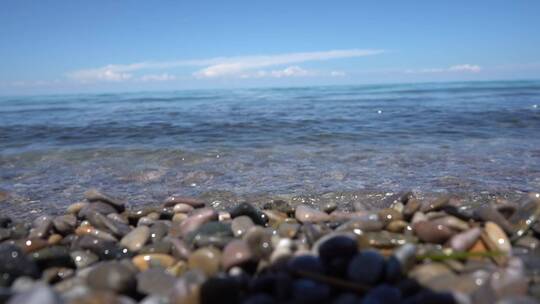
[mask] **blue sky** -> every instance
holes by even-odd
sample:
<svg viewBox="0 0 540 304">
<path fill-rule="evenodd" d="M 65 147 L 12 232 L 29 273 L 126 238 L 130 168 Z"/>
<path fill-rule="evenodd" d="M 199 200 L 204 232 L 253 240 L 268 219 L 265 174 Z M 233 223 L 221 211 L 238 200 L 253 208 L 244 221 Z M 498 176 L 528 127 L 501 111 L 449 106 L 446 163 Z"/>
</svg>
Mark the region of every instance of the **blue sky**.
<svg viewBox="0 0 540 304">
<path fill-rule="evenodd" d="M 236 87 L 405 82 L 513 79 L 540 79 L 540 1 L 312 1 L 120 1 L 82 0 L 50 1 L 2 0 L 0 4 L 0 94 L 68 93 Z"/>
</svg>

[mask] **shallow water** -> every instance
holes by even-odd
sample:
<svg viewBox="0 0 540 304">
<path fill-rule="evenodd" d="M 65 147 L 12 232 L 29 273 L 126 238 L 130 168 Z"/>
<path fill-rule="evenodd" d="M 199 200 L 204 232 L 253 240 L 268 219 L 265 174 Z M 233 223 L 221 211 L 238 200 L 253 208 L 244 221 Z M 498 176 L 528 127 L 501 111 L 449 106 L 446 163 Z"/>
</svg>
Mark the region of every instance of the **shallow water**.
<svg viewBox="0 0 540 304">
<path fill-rule="evenodd" d="M 149 203 L 172 193 L 199 195 L 208 191 L 225 190 L 241 195 L 259 193 L 282 194 L 323 193 L 333 191 L 376 191 L 389 192 L 410 189 L 422 192 L 462 192 L 469 193 L 531 191 L 540 189 L 540 82 L 490 82 L 262 89 L 190 91 L 158 93 L 9 97 L 0 97 L 0 189 L 10 194 L 2 204 L 4 213 L 20 215 L 31 210 L 38 212 L 54 212 L 81 198 L 85 188 L 97 187 L 127 199 L 134 205 Z"/>
</svg>

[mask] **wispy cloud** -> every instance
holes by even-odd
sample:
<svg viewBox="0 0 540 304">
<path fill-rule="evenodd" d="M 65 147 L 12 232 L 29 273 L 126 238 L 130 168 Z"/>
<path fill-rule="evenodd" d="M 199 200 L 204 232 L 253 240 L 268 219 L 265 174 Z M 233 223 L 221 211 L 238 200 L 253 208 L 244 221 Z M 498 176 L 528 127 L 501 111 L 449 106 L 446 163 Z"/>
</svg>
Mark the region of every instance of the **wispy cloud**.
<svg viewBox="0 0 540 304">
<path fill-rule="evenodd" d="M 193 73 L 193 76 L 199 79 L 226 77 L 243 77 L 258 73 L 262 69 L 274 66 L 292 65 L 307 62 L 359 57 L 381 54 L 385 50 L 363 49 L 347 49 L 345 50 L 336 50 L 312 52 L 292 53 L 269 55 L 242 56 L 234 57 L 221 57 L 204 59 L 188 60 L 142 62 L 124 65 L 116 64 L 112 64 L 101 67 L 74 71 L 67 74 L 69 78 L 84 82 L 107 81 L 122 81 L 136 79 L 135 72 L 147 70 L 168 70 L 180 67 L 202 67 Z M 279 71 L 263 71 L 262 73 L 268 73 L 274 77 L 282 77 L 302 74 L 297 66 L 291 66 L 292 69 Z M 310 73 L 303 73 L 306 76 Z"/>
<path fill-rule="evenodd" d="M 434 73 L 447 73 L 456 72 L 475 73 L 479 72 L 483 69 L 478 65 L 472 64 L 458 64 L 460 65 L 456 65 L 444 68 L 439 68 L 417 69 L 411 69 L 404 71 L 407 73 L 413 74 Z"/>
<path fill-rule="evenodd" d="M 156 82 L 171 81 L 176 80 L 176 77 L 177 76 L 166 73 L 161 73 L 163 74 L 149 74 L 143 75 L 137 79 L 143 82 Z"/>
</svg>

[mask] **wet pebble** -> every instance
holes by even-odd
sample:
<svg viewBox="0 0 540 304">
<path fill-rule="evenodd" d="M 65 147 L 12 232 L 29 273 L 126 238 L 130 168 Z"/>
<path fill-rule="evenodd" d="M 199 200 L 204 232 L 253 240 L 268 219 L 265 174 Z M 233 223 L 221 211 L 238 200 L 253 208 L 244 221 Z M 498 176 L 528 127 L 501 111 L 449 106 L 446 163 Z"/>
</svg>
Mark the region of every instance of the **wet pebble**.
<svg viewBox="0 0 540 304">
<path fill-rule="evenodd" d="M 136 285 L 135 272 L 134 274 L 131 268 L 119 262 L 102 262 L 93 268 L 89 273 L 87 278 L 87 282 L 90 287 L 97 290 L 105 290 L 120 293 L 126 293 L 135 289 Z"/>
<path fill-rule="evenodd" d="M 319 223 L 323 222 L 328 221 L 330 220 L 330 216 L 327 213 L 317 210 L 306 205 L 300 205 L 296 207 L 295 216 L 295 218 L 299 221 L 303 223 Z"/>
<path fill-rule="evenodd" d="M 240 237 L 244 235 L 247 231 L 255 225 L 251 218 L 247 216 L 238 216 L 232 220 L 231 227 L 231 229 L 235 237 Z"/>
<path fill-rule="evenodd" d="M 6 244 L 0 244 L 0 275 L 0 286 L 7 287 L 17 278 L 21 276 L 27 276 L 33 278 L 37 278 L 39 275 L 39 271 L 35 262 L 25 256 L 23 252 L 17 246 Z"/>
<path fill-rule="evenodd" d="M 130 232 L 121 239 L 120 244 L 124 246 L 133 252 L 137 252 L 145 245 L 148 240 L 150 236 L 150 229 L 146 226 L 139 226 Z"/>
<path fill-rule="evenodd" d="M 148 295 L 157 295 L 163 297 L 167 297 L 170 293 L 174 286 L 176 280 L 173 276 L 169 274 L 163 269 L 158 268 L 154 268 L 141 272 L 136 275 L 137 285 L 137 292 Z"/>
<path fill-rule="evenodd" d="M 385 270 L 385 258 L 376 251 L 372 250 L 363 250 L 363 251 L 354 256 L 348 265 L 347 276 L 351 281 L 357 282 L 362 284 L 373 285 L 377 283 L 383 279 Z"/>
<path fill-rule="evenodd" d="M 460 233 L 453 236 L 450 240 L 450 245 L 453 250 L 458 251 L 466 251 L 471 248 L 481 235 L 482 231 L 478 226 L 469 230 Z"/>
<path fill-rule="evenodd" d="M 434 223 L 429 221 L 422 221 L 414 224 L 413 227 L 414 231 L 420 240 L 431 243 L 443 243 L 449 239 L 455 233 L 451 229 L 443 225 Z"/>
<path fill-rule="evenodd" d="M 201 248 L 193 252 L 190 256 L 188 260 L 188 265 L 190 269 L 198 269 L 202 271 L 206 276 L 210 276 L 214 275 L 219 271 L 221 263 L 221 252 L 214 248 L 210 247 L 206 248 Z"/>
<path fill-rule="evenodd" d="M 145 271 L 152 268 L 160 268 L 164 269 L 170 267 L 174 265 L 176 261 L 176 259 L 170 255 L 166 254 L 154 253 L 149 254 L 141 254 L 136 256 L 132 258 L 132 262 L 135 267 L 141 271 Z"/>
<path fill-rule="evenodd" d="M 250 249 L 248 244 L 243 240 L 233 240 L 224 247 L 223 253 L 221 257 L 221 263 L 224 270 L 229 269 L 234 266 L 239 266 L 252 261 L 253 257 Z"/>
<path fill-rule="evenodd" d="M 103 193 L 96 189 L 90 189 L 84 193 L 85 198 L 90 202 L 103 202 L 108 204 L 112 206 L 121 213 L 125 208 L 125 202 L 115 198 L 110 195 Z"/>
<path fill-rule="evenodd" d="M 238 205 L 231 210 L 230 209 L 230 214 L 233 219 L 239 216 L 247 216 L 257 225 L 264 225 L 268 222 L 268 218 L 264 212 L 255 207 L 251 204 L 245 202 Z"/>
</svg>

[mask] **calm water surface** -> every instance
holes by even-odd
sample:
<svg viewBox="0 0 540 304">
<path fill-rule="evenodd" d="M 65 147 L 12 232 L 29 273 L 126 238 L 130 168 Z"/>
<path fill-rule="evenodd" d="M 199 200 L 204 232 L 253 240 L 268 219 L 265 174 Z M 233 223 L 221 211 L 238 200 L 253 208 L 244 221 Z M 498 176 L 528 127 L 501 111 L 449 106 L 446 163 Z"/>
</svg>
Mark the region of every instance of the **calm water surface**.
<svg viewBox="0 0 540 304">
<path fill-rule="evenodd" d="M 173 193 L 199 195 L 208 191 L 224 190 L 239 194 L 264 193 L 280 194 L 287 193 L 297 194 L 363 190 L 388 192 L 408 189 L 433 192 L 531 191 L 540 189 L 540 82 L 490 82 L 262 89 L 189 91 L 159 93 L 10 97 L 0 97 L 0 190 L 10 194 L 2 210 L 9 214 L 60 210 L 68 203 L 78 200 L 87 187 L 98 187 L 128 199 L 133 204 L 147 203 Z"/>
</svg>

